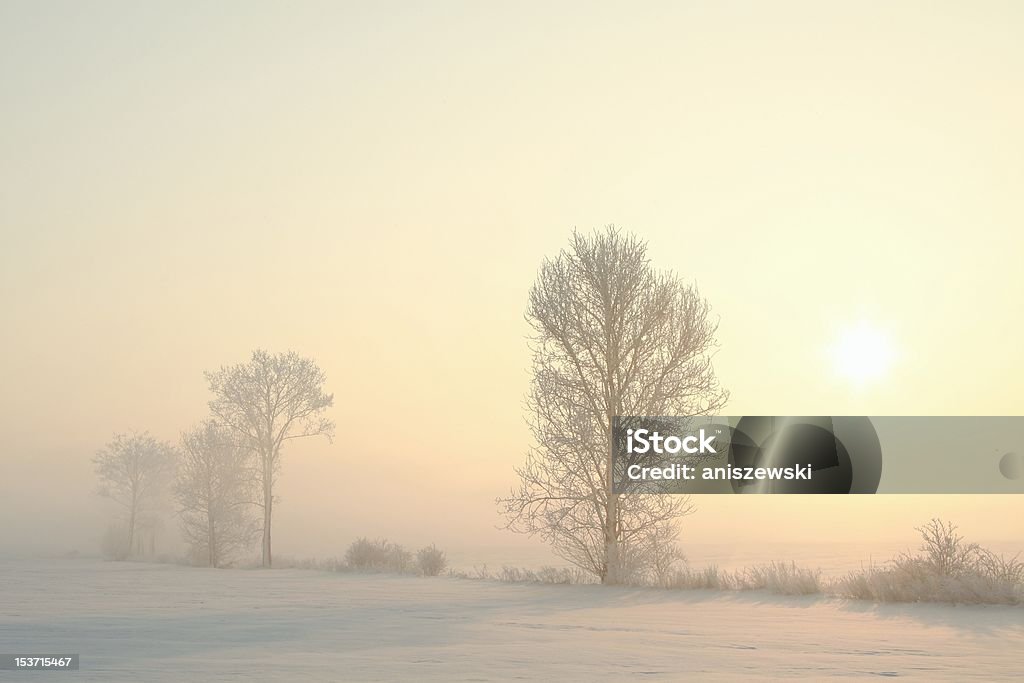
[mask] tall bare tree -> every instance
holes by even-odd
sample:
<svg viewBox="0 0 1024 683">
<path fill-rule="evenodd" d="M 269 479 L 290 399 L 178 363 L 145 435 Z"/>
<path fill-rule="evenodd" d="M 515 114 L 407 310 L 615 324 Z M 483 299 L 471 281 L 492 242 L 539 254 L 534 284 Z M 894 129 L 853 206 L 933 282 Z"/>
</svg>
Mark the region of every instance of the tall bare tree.
<svg viewBox="0 0 1024 683">
<path fill-rule="evenodd" d="M 256 495 L 252 451 L 239 443 L 234 434 L 227 428 L 209 420 L 182 435 L 180 460 L 175 490 L 184 535 L 196 560 L 202 559 L 209 567 L 217 567 L 231 561 L 233 553 L 249 546 L 259 536 L 259 526 L 252 513 Z"/>
<path fill-rule="evenodd" d="M 677 519 L 693 510 L 687 496 L 612 494 L 612 427 L 614 416 L 710 415 L 724 406 L 728 394 L 719 387 L 712 364 L 717 324 L 696 286 L 686 284 L 672 273 L 655 271 L 649 263 L 646 243 L 613 227 L 588 234 L 575 233 L 568 248 L 553 259 L 545 259 L 530 294 L 527 318 L 533 329 L 533 381 L 526 407 L 535 444 L 528 452 L 525 465 L 516 470 L 521 482 L 498 504 L 512 530 L 541 535 L 561 557 L 611 583 L 619 582 L 641 562 L 657 565 L 664 559 L 638 556 L 643 553 L 666 552 L 666 542 L 675 540 Z"/>
<path fill-rule="evenodd" d="M 99 494 L 113 500 L 124 508 L 126 536 L 123 549 L 118 555 L 123 556 L 136 551 L 139 531 L 143 525 L 154 526 L 161 499 L 170 480 L 174 462 L 174 450 L 168 443 L 162 442 L 145 433 L 117 434 L 109 444 L 94 456 L 93 461 L 100 483 Z"/>
<path fill-rule="evenodd" d="M 254 451 L 258 462 L 257 475 L 260 483 L 263 514 L 262 543 L 262 565 L 268 567 L 272 566 L 271 533 L 274 482 L 280 469 L 282 446 L 288 440 L 317 436 L 333 437 L 334 423 L 322 414 L 333 405 L 333 394 L 324 393 L 325 374 L 314 361 L 292 352 L 273 354 L 256 349 L 248 363 L 221 367 L 218 371 L 204 373 L 214 397 L 209 404 L 214 417 L 233 431 L 240 443 Z"/>
</svg>

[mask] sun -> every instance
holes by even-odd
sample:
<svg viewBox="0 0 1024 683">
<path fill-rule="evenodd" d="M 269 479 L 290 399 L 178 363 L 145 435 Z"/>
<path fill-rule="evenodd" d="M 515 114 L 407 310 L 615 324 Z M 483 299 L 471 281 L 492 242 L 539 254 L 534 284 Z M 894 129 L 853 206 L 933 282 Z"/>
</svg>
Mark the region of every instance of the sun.
<svg viewBox="0 0 1024 683">
<path fill-rule="evenodd" d="M 896 357 L 895 347 L 890 334 L 876 325 L 866 321 L 862 321 L 842 329 L 830 349 L 830 355 L 836 374 L 856 385 L 861 386 L 877 382 L 888 375 Z"/>
</svg>

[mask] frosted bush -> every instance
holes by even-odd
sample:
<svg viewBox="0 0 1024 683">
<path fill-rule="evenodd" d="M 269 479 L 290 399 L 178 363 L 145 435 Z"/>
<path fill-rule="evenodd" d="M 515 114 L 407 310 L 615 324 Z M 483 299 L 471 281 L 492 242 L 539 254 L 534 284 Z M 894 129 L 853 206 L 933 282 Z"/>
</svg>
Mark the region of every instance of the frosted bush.
<svg viewBox="0 0 1024 683">
<path fill-rule="evenodd" d="M 419 573 L 425 576 L 438 576 L 447 567 L 447 560 L 445 552 L 432 545 L 421 548 L 417 553 L 416 562 Z"/>
</svg>

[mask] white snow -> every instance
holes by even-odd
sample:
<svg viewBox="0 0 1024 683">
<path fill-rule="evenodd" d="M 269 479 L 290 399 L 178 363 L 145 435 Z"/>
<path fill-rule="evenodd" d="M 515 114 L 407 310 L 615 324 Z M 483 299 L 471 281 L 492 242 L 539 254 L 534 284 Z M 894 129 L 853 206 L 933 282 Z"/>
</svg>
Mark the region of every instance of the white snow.
<svg viewBox="0 0 1024 683">
<path fill-rule="evenodd" d="M 676 680 L 682 678 L 735 680 L 742 677 L 909 676 L 924 680 L 1017 679 L 1024 656 L 1024 609 L 1017 607 L 962 607 L 927 605 L 880 605 L 824 599 L 783 598 L 760 593 L 728 594 L 578 586 L 511 585 L 485 581 L 337 574 L 295 570 L 210 570 L 162 565 L 74 560 L 0 560 L 0 653 L 80 653 L 80 672 L 0 674 L 4 680 L 125 681 L 308 680 L 401 681 L 558 680 Z"/>
</svg>

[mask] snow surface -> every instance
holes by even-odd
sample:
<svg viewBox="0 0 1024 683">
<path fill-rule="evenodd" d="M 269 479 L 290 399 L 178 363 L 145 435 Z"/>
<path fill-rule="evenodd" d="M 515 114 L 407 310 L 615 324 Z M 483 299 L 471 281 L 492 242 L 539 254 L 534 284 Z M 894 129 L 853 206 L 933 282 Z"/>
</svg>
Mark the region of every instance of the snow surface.
<svg viewBox="0 0 1024 683">
<path fill-rule="evenodd" d="M 296 570 L 212 570 L 163 565 L 75 560 L 0 560 L 0 653 L 80 653 L 80 672 L 0 672 L 0 680 L 127 681 L 313 680 L 406 681 L 697 679 L 908 676 L 924 680 L 1017 679 L 1024 661 L 1024 609 L 1017 607 L 960 607 L 931 605 L 877 605 L 828 599 L 786 598 L 757 593 L 678 592 L 594 586 L 510 585 L 487 581 L 328 573 Z"/>
</svg>

